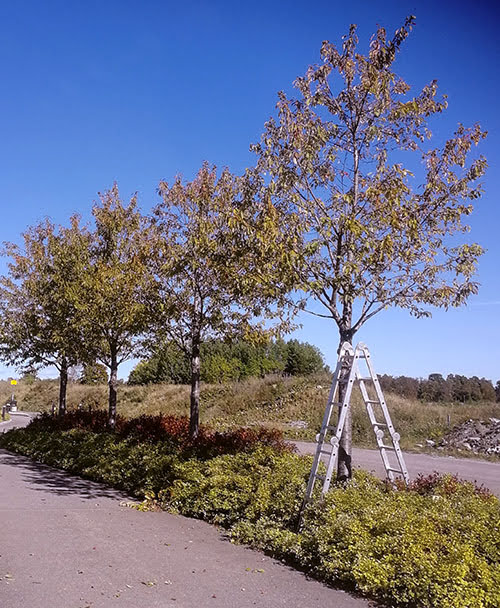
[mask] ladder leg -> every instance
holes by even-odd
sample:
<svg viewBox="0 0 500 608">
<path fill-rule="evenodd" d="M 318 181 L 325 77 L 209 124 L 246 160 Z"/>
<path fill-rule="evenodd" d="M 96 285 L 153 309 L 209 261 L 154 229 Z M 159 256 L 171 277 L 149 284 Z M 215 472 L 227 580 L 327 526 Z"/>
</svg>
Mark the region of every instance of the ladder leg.
<svg viewBox="0 0 500 608">
<path fill-rule="evenodd" d="M 299 522 L 302 516 L 303 511 L 306 505 L 312 496 L 316 479 L 320 479 L 325 482 L 327 477 L 331 478 L 331 473 L 337 454 L 334 444 L 325 441 L 327 434 L 333 430 L 331 423 L 332 414 L 335 404 L 334 398 L 338 392 L 339 379 L 345 368 L 345 362 L 349 361 L 351 369 L 354 355 L 354 350 L 350 344 L 345 343 L 340 350 L 337 363 L 332 382 L 324 415 L 321 427 L 320 432 L 317 436 L 317 446 L 306 490 L 306 494 L 300 511 Z M 318 476 L 318 470 L 322 455 L 329 455 L 327 470 L 331 472 L 325 476 Z M 337 424 L 336 432 L 339 430 Z M 326 486 L 329 486 L 329 479 Z M 328 451 L 325 447 L 329 447 Z"/>
<path fill-rule="evenodd" d="M 388 477 L 391 482 L 395 482 L 395 473 L 401 475 L 406 485 L 408 485 L 410 480 L 402 451 L 399 444 L 400 437 L 393 425 L 377 375 L 374 370 L 368 349 L 364 344 L 359 344 L 356 348 L 362 351 L 369 374 L 367 378 L 359 377 L 359 385 L 360 389 L 370 421 L 374 430 L 377 443 Z M 370 399 L 364 380 L 373 382 L 373 387 L 376 395 L 376 399 Z M 384 421 L 377 420 L 374 410 L 373 405 L 379 406 Z M 391 464 L 388 456 L 388 452 L 394 452 L 397 462 L 397 467 Z M 384 444 L 384 428 L 388 431 L 392 446 Z"/>
</svg>

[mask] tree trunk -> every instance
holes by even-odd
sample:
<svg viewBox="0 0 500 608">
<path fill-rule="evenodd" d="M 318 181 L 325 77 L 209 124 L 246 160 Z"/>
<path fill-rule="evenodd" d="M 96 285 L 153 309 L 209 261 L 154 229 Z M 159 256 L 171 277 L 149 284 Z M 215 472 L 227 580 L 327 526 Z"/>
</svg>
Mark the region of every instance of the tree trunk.
<svg viewBox="0 0 500 608">
<path fill-rule="evenodd" d="M 347 413 L 343 430 L 340 441 L 339 448 L 337 470 L 337 481 L 342 482 L 346 482 L 350 480 L 352 476 L 352 408 L 348 407 Z M 344 342 L 352 343 L 353 333 L 350 327 L 347 329 L 340 329 L 340 338 L 339 351 Z M 339 381 L 339 402 L 342 402 L 347 388 L 346 382 Z M 347 381 L 347 374 L 341 374 L 341 380 L 343 377 Z"/>
<path fill-rule="evenodd" d="M 197 437 L 199 429 L 199 412 L 200 390 L 200 335 L 196 334 L 193 338 L 191 353 L 191 383 L 190 406 L 190 427 L 189 432 L 191 440 Z"/>
<path fill-rule="evenodd" d="M 108 411 L 109 419 L 108 423 L 110 428 L 114 429 L 116 425 L 117 394 L 117 374 L 118 368 L 117 357 L 116 352 L 112 351 L 111 355 L 110 368 L 110 375 L 108 384 L 109 386 L 109 402 Z"/>
<path fill-rule="evenodd" d="M 68 377 L 68 362 L 64 356 L 61 361 L 60 372 L 59 395 L 59 408 L 58 412 L 59 416 L 64 416 L 66 412 L 66 400 Z"/>
</svg>

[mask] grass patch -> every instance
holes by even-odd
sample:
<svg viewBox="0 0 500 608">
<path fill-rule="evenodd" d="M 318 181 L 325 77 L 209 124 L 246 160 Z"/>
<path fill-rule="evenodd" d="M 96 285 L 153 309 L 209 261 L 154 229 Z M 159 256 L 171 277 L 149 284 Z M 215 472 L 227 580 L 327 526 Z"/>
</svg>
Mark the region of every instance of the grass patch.
<svg viewBox="0 0 500 608">
<path fill-rule="evenodd" d="M 488 492 L 449 476 L 433 476 L 417 479 L 408 490 L 395 491 L 382 482 L 363 472 L 356 472 L 354 481 L 345 488 L 334 486 L 323 502 L 315 499 L 306 511 L 302 530 L 297 534 L 295 527 L 312 460 L 290 452 L 277 434 L 238 428 L 231 433 L 218 433 L 204 427 L 195 443 L 186 439 L 186 420 L 175 418 L 120 420 L 115 435 L 103 430 L 97 415 L 89 416 L 74 414 L 72 423 L 80 428 L 64 428 L 72 419 L 55 420 L 45 417 L 22 429 L 17 429 L 0 436 L 0 446 L 28 455 L 37 460 L 123 489 L 145 501 L 143 508 L 156 506 L 224 526 L 233 540 L 260 548 L 331 584 L 352 588 L 396 606 L 431 608 L 498 608 L 500 604 L 500 501 Z"/>
</svg>

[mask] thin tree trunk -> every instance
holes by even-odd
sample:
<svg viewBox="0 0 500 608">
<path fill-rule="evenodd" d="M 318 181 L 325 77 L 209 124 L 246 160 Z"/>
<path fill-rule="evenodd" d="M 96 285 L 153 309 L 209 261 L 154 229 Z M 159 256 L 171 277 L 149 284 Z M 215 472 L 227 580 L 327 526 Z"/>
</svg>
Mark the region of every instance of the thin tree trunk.
<svg viewBox="0 0 500 608">
<path fill-rule="evenodd" d="M 68 362 L 64 356 L 61 361 L 60 371 L 59 394 L 59 408 L 58 412 L 59 416 L 64 416 L 66 412 L 66 400 L 68 377 Z"/>
<path fill-rule="evenodd" d="M 338 461 L 337 466 L 337 481 L 342 482 L 348 482 L 352 477 L 352 408 L 348 407 L 347 413 L 344 426 L 339 445 Z M 339 350 L 344 342 L 352 343 L 353 333 L 349 326 L 349 329 L 340 329 L 340 339 Z M 342 402 L 347 388 L 347 372 L 341 375 L 341 379 L 345 379 L 345 382 L 339 382 L 339 402 Z"/>
<path fill-rule="evenodd" d="M 116 423 L 117 397 L 117 376 L 118 368 L 117 357 L 116 352 L 112 351 L 111 355 L 110 368 L 110 376 L 108 384 L 109 386 L 109 403 L 108 407 L 109 423 L 109 427 L 114 430 Z"/>
<path fill-rule="evenodd" d="M 352 408 L 349 407 L 340 441 L 337 468 L 337 481 L 342 482 L 348 482 L 352 477 Z M 342 311 L 342 319 L 339 325 L 340 341 L 339 350 L 344 342 L 352 343 L 352 339 L 355 332 L 352 329 L 352 300 L 349 293 L 344 293 Z M 353 191 L 352 212 L 357 209 L 359 193 L 359 152 L 356 137 L 357 124 L 352 128 L 353 148 Z M 339 384 L 339 402 L 343 400 L 347 387 L 346 382 Z M 347 242 L 347 261 L 351 263 L 353 255 L 352 247 Z"/>
<path fill-rule="evenodd" d="M 190 406 L 190 427 L 189 431 L 191 440 L 197 437 L 199 429 L 199 413 L 200 391 L 200 338 L 199 334 L 194 334 L 193 339 L 191 353 L 191 383 Z"/>
</svg>

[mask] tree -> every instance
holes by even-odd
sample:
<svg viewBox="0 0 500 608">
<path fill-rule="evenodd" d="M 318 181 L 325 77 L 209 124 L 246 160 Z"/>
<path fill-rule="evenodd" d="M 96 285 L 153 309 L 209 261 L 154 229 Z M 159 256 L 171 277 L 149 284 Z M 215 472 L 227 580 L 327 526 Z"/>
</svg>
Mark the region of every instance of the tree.
<svg viewBox="0 0 500 608">
<path fill-rule="evenodd" d="M 481 400 L 490 402 L 494 402 L 496 398 L 495 390 L 491 381 L 482 377 L 479 381 Z"/>
<path fill-rule="evenodd" d="M 163 181 L 158 187 L 163 200 L 154 211 L 154 225 L 157 232 L 156 247 L 158 254 L 154 260 L 151 273 L 156 279 L 156 297 L 154 305 L 157 331 L 156 342 L 162 337 L 176 345 L 189 358 L 191 387 L 190 404 L 190 437 L 196 438 L 199 426 L 201 344 L 211 339 L 246 338 L 266 333 L 265 321 L 274 314 L 271 295 L 248 289 L 247 277 L 251 274 L 243 265 L 245 256 L 241 247 L 244 242 L 239 212 L 244 208 L 240 182 L 227 169 L 217 178 L 216 170 L 205 163 L 193 181 L 184 184 L 179 176 L 171 186 Z"/>
<path fill-rule="evenodd" d="M 307 375 L 324 370 L 324 363 L 322 355 L 318 348 L 312 345 L 306 343 L 302 343 L 297 340 L 290 340 L 287 344 L 287 356 L 285 372 L 294 375 Z"/>
<path fill-rule="evenodd" d="M 66 393 L 68 378 L 68 368 L 85 357 L 82 346 L 85 341 L 75 305 L 69 295 L 74 292 L 81 279 L 83 268 L 82 263 L 89 244 L 89 233 L 80 227 L 78 217 L 73 215 L 69 228 L 61 227 L 57 228 L 47 220 L 29 229 L 22 235 L 24 248 L 12 243 L 6 243 L 6 253 L 11 258 L 8 275 L 0 280 L 0 354 L 3 359 L 26 370 L 32 370 L 42 366 L 53 365 L 58 369 L 60 378 L 59 399 L 59 414 L 63 415 L 66 410 Z"/>
<path fill-rule="evenodd" d="M 84 385 L 88 385 L 105 384 L 108 380 L 108 376 L 106 368 L 104 365 L 96 362 L 91 363 L 83 364 L 81 373 L 78 378 L 78 382 Z"/>
<path fill-rule="evenodd" d="M 486 162 L 482 156 L 468 161 L 470 151 L 485 135 L 478 124 L 469 129 L 461 125 L 443 145 L 430 147 L 429 120 L 446 109 L 446 99 L 437 99 L 437 85 L 434 80 L 415 95 L 410 95 L 410 86 L 392 70 L 396 55 L 413 26 L 414 18 L 410 16 L 390 40 L 381 26 L 373 36 L 367 56 L 360 53 L 354 24 L 339 49 L 328 41 L 321 46 L 321 63 L 310 67 L 294 84 L 299 97 L 290 100 L 283 92 L 279 94 L 278 117 L 269 119 L 260 143 L 251 147 L 259 155 L 257 168 L 262 182 L 262 212 L 269 210 L 277 227 L 275 248 L 278 262 L 287 241 L 293 241 L 295 248 L 290 267 L 277 271 L 281 278 L 285 271 L 294 273 L 294 286 L 306 295 L 297 305 L 303 307 L 310 296 L 323 307 L 321 312 L 313 308 L 312 313 L 335 321 L 341 342 L 350 342 L 361 326 L 379 312 L 393 305 L 404 308 L 417 317 L 430 316 L 429 307 L 459 306 L 478 290 L 473 278 L 477 260 L 484 250 L 476 244 L 451 244 L 449 237 L 468 230 L 462 219 L 472 212 L 472 202 L 482 192 L 477 181 L 485 172 Z M 347 421 L 339 455 L 339 480 L 351 477 L 351 422 Z"/>
<path fill-rule="evenodd" d="M 73 294 L 73 301 L 87 334 L 92 336 L 91 360 L 100 362 L 109 369 L 109 427 L 114 428 L 116 420 L 118 373 L 119 364 L 138 354 L 140 338 L 148 327 L 147 290 L 152 284 L 146 261 L 150 253 L 150 243 L 146 221 L 137 208 L 137 199 L 134 195 L 127 205 L 121 201 L 118 188 L 115 183 L 112 188 L 100 195 L 100 203 L 94 205 L 92 211 L 95 223 L 88 254 L 85 260 L 85 269 L 78 289 Z"/>
<path fill-rule="evenodd" d="M 420 399 L 433 402 L 450 401 L 452 398 L 452 393 L 450 383 L 444 379 L 442 375 L 438 373 L 434 373 L 429 375 L 427 380 L 421 382 L 418 395 Z"/>
<path fill-rule="evenodd" d="M 158 346 L 154 346 L 151 356 L 147 359 L 139 362 L 131 372 L 128 380 L 128 384 L 133 385 L 140 385 L 161 383 L 186 384 L 190 382 L 190 363 L 184 351 L 171 342 Z"/>
</svg>

